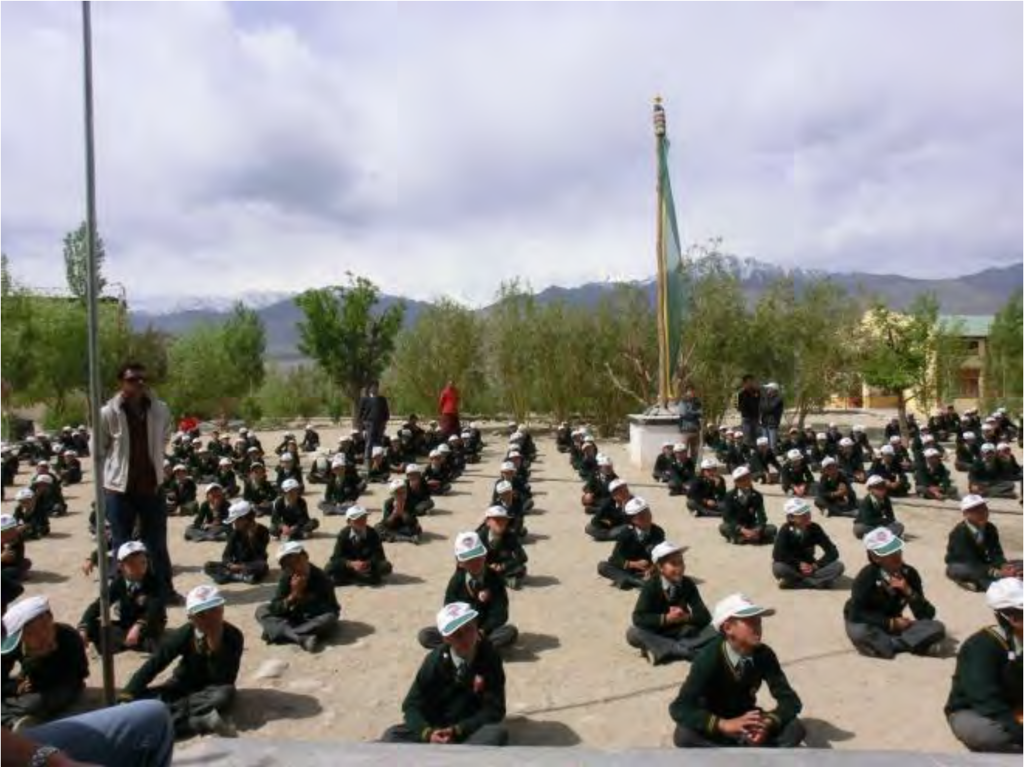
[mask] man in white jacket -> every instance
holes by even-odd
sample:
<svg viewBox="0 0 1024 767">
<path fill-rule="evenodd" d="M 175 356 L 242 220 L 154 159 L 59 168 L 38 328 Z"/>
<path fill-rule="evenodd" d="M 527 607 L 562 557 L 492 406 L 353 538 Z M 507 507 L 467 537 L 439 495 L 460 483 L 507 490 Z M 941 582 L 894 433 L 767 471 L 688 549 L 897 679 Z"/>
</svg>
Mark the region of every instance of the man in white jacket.
<svg viewBox="0 0 1024 767">
<path fill-rule="evenodd" d="M 167 542 L 167 512 L 160 493 L 165 445 L 170 424 L 170 409 L 146 388 L 145 367 L 138 363 L 127 363 L 119 371 L 120 391 L 103 406 L 97 431 L 98 444 L 102 447 L 104 458 L 104 482 L 106 509 L 111 528 L 112 550 L 117 551 L 122 544 L 131 538 L 137 523 L 140 538 L 148 550 L 155 573 L 165 590 L 168 601 L 175 604 L 182 598 L 174 591 Z"/>
</svg>

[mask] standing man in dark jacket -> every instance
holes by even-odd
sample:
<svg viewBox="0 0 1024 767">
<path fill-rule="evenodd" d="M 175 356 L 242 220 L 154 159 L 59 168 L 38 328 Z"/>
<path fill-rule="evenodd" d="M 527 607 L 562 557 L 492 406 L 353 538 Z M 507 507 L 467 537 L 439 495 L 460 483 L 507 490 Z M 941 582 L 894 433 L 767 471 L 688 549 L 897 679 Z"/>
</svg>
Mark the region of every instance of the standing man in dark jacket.
<svg viewBox="0 0 1024 767">
<path fill-rule="evenodd" d="M 784 412 L 784 401 L 777 383 L 771 382 L 766 384 L 760 406 L 760 423 L 764 436 L 768 437 L 770 449 L 774 452 L 778 441 L 778 432 Z"/>
<path fill-rule="evenodd" d="M 680 420 L 679 425 L 683 443 L 687 445 L 690 457 L 700 456 L 700 437 L 702 429 L 702 402 L 696 395 L 692 385 L 688 385 L 683 396 L 678 405 Z"/>
<path fill-rule="evenodd" d="M 359 407 L 359 427 L 365 436 L 365 465 L 369 465 L 373 446 L 383 444 L 383 438 L 390 416 L 389 404 L 387 398 L 379 393 L 379 384 L 375 380 L 367 388 L 365 396 L 361 399 Z"/>
<path fill-rule="evenodd" d="M 120 391 L 102 407 L 96 437 L 104 458 L 104 477 L 105 500 L 112 533 L 111 551 L 117 551 L 121 545 L 131 539 L 137 525 L 140 537 L 150 555 L 154 572 L 166 593 L 168 604 L 182 604 L 184 599 L 173 590 L 171 564 L 167 544 L 167 510 L 160 490 L 165 443 L 170 425 L 169 407 L 147 389 L 144 365 L 128 362 L 119 371 Z"/>
<path fill-rule="evenodd" d="M 758 432 L 761 416 L 762 393 L 753 375 L 747 374 L 742 377 L 742 386 L 738 393 L 736 407 L 740 414 L 742 429 L 744 436 L 744 443 L 751 448 L 755 447 L 755 442 Z"/>
</svg>

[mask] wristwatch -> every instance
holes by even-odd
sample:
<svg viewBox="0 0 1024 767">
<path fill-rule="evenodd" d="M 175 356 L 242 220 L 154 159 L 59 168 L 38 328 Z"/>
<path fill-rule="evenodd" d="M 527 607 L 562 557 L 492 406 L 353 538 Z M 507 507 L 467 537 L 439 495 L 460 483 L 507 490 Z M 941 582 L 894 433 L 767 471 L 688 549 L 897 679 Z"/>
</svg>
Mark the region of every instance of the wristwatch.
<svg viewBox="0 0 1024 767">
<path fill-rule="evenodd" d="M 60 752 L 61 750 L 51 745 L 42 745 L 34 751 L 29 762 L 29 767 L 45 767 L 52 756 Z"/>
</svg>

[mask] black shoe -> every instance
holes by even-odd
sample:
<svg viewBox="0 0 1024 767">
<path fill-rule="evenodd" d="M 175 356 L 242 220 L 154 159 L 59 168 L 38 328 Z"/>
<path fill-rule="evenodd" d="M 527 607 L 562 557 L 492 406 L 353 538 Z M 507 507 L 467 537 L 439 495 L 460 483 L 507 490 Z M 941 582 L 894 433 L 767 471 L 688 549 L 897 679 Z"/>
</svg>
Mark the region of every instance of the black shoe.
<svg viewBox="0 0 1024 767">
<path fill-rule="evenodd" d="M 172 590 L 168 595 L 167 600 L 167 604 L 171 606 L 184 606 L 186 603 L 186 598 L 179 592 Z"/>
</svg>

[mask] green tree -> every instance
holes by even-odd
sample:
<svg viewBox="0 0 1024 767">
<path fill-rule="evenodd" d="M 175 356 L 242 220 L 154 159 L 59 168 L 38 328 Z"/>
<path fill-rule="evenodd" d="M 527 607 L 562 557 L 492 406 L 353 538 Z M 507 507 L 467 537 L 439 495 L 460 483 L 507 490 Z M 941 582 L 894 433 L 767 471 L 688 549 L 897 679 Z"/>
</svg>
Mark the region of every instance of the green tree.
<svg viewBox="0 0 1024 767">
<path fill-rule="evenodd" d="M 992 408 L 1003 406 L 1019 417 L 1022 411 L 1022 390 L 1024 383 L 1024 301 L 1019 288 L 995 316 L 987 339 L 983 371 L 984 375 L 982 396 L 985 407 Z"/>
<path fill-rule="evenodd" d="M 454 380 L 462 395 L 461 409 L 476 413 L 488 400 L 484 360 L 484 324 L 471 309 L 449 299 L 445 298 L 423 310 L 413 324 L 404 328 L 397 337 L 395 351 L 385 380 L 393 403 L 397 402 L 407 409 L 422 413 L 436 412 L 438 394 L 448 380 Z"/>
<path fill-rule="evenodd" d="M 536 374 L 538 369 L 534 334 L 538 327 L 536 299 L 530 286 L 516 279 L 501 283 L 495 304 L 490 308 L 487 323 L 487 353 L 490 365 L 490 375 L 495 394 L 501 406 L 518 420 L 525 420 L 535 403 L 534 390 Z"/>
<path fill-rule="evenodd" d="M 88 288 L 88 231 L 86 223 L 82 222 L 78 228 L 66 234 L 63 241 L 63 252 L 65 264 L 67 286 L 72 295 L 80 299 L 86 299 Z M 105 258 L 105 247 L 102 239 L 97 232 L 95 247 L 95 258 L 98 278 L 98 295 L 102 293 L 107 281 L 102 277 L 102 269 Z"/>
<path fill-rule="evenodd" d="M 236 302 L 223 325 L 224 342 L 230 363 L 246 383 L 250 392 L 259 389 L 263 382 L 265 373 L 264 360 L 266 345 L 266 333 L 264 323 L 256 311 L 247 307 L 240 302 Z"/>
<path fill-rule="evenodd" d="M 305 318 L 298 323 L 300 337 L 299 350 L 314 361 L 333 383 L 346 394 L 351 403 L 353 416 L 356 415 L 361 394 L 366 386 L 379 379 L 390 363 L 405 314 L 405 305 L 401 301 L 385 308 L 381 304 L 381 292 L 369 279 L 348 274 L 348 285 L 306 291 L 294 299 Z"/>
<path fill-rule="evenodd" d="M 201 323 L 173 340 L 168 350 L 168 362 L 169 374 L 163 394 L 175 415 L 187 414 L 203 418 L 225 418 L 233 414 L 246 387 L 244 379 L 232 365 L 224 340 L 223 327 L 212 323 Z"/>
<path fill-rule="evenodd" d="M 324 395 L 326 387 L 324 373 L 305 364 L 289 368 L 274 366 L 270 367 L 256 398 L 258 409 L 264 417 L 275 419 L 309 418 L 315 415 L 323 413 L 326 403 Z"/>
</svg>

